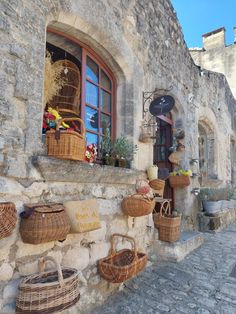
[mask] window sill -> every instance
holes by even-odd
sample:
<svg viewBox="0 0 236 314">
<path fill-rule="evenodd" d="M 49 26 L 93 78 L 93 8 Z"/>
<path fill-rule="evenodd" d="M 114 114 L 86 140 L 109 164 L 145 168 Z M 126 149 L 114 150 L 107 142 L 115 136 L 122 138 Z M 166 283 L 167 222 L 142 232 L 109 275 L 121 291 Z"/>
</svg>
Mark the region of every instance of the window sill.
<svg viewBox="0 0 236 314">
<path fill-rule="evenodd" d="M 33 165 L 36 167 L 41 174 L 44 180 L 49 181 L 67 182 L 90 183 L 120 184 L 126 184 L 130 185 L 135 184 L 137 179 L 143 179 L 147 177 L 144 171 L 137 170 L 133 169 L 121 168 L 110 166 L 103 166 L 96 164 L 91 165 L 83 162 L 66 160 L 54 158 L 47 156 L 34 156 L 32 160 Z"/>
</svg>

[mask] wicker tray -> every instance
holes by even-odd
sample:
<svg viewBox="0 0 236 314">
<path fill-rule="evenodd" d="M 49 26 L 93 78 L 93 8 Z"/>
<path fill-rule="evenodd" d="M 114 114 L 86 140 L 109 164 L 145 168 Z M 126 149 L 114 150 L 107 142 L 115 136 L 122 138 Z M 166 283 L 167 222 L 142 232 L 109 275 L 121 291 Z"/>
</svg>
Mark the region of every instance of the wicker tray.
<svg viewBox="0 0 236 314">
<path fill-rule="evenodd" d="M 3 202 L 5 203 L 0 203 L 0 239 L 4 238 L 10 235 L 15 227 L 17 219 L 16 212 L 15 204 L 10 202 Z"/>
<path fill-rule="evenodd" d="M 160 213 L 155 214 L 153 215 L 154 221 L 155 226 L 159 229 L 159 240 L 167 242 L 174 242 L 178 240 L 180 236 L 180 232 L 181 218 L 180 216 L 175 217 L 171 215 L 171 210 L 167 200 L 165 203 L 164 201 L 160 209 Z"/>
<path fill-rule="evenodd" d="M 48 155 L 54 157 L 63 159 L 76 160 L 83 161 L 85 157 L 86 139 L 85 141 L 85 129 L 84 122 L 79 118 L 66 118 L 58 121 L 56 128 L 56 130 L 50 130 L 46 132 L 46 143 L 48 151 Z M 81 134 L 75 131 L 59 130 L 60 126 L 61 126 L 62 122 L 69 122 L 71 121 L 75 121 L 80 123 L 81 129 Z"/>
<path fill-rule="evenodd" d="M 44 314 L 60 312 L 74 305 L 80 299 L 78 273 L 76 269 L 70 268 L 65 268 L 61 269 L 60 265 L 51 257 L 45 257 L 39 261 L 39 274 L 29 276 L 22 280 L 18 289 L 18 295 L 16 301 L 16 313 L 21 314 Z M 44 271 L 46 261 L 52 261 L 58 270 Z"/>
<path fill-rule="evenodd" d="M 25 204 L 25 211 L 21 213 L 20 232 L 23 242 L 33 244 L 38 244 L 52 241 L 61 240 L 65 239 L 70 229 L 69 219 L 64 209 L 63 204 L 58 203 L 54 203 L 42 204 L 39 203 L 35 204 Z"/>
<path fill-rule="evenodd" d="M 128 196 L 124 198 L 121 204 L 122 209 L 125 215 L 133 217 L 138 217 L 150 214 L 153 210 L 155 206 L 155 201 L 143 195 L 135 194 L 134 195 Z"/>
<path fill-rule="evenodd" d="M 181 187 L 185 187 L 190 185 L 190 177 L 188 176 L 181 175 L 177 176 L 169 176 L 169 181 L 170 185 L 172 188 Z"/>
<path fill-rule="evenodd" d="M 106 279 L 107 281 L 115 283 L 120 283 L 125 281 L 130 278 L 135 276 L 139 272 L 143 270 L 146 265 L 147 261 L 147 255 L 143 253 L 137 252 L 136 245 L 134 238 L 125 235 L 119 234 L 113 234 L 111 238 L 111 250 L 109 256 L 98 261 L 98 265 L 99 271 L 102 277 Z M 131 242 L 132 246 L 132 250 L 128 249 L 124 249 L 116 252 L 114 246 L 114 241 L 115 237 L 121 237 L 126 239 Z"/>
</svg>

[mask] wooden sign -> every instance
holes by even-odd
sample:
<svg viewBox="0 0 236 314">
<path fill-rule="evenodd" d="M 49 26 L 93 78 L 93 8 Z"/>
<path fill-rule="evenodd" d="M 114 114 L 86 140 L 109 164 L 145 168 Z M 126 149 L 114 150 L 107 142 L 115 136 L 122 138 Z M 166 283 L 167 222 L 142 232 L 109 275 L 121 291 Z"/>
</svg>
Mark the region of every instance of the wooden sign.
<svg viewBox="0 0 236 314">
<path fill-rule="evenodd" d="M 100 220 L 98 210 L 98 205 L 96 199 L 90 199 L 92 200 L 74 201 L 68 201 L 64 203 L 67 215 L 69 216 L 71 227 L 71 232 L 74 233 L 79 233 L 86 232 L 94 230 L 101 228 Z"/>
</svg>

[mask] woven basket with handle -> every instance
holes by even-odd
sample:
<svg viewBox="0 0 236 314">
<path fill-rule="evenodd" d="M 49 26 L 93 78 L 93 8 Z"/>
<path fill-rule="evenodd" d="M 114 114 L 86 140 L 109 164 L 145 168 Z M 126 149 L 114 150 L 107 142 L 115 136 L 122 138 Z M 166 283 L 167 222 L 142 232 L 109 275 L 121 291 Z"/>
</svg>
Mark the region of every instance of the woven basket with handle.
<svg viewBox="0 0 236 314">
<path fill-rule="evenodd" d="M 4 203 L 0 203 L 0 239 L 4 238 L 10 235 L 15 227 L 17 219 L 16 212 L 15 204 L 11 202 L 2 202 Z"/>
<path fill-rule="evenodd" d="M 133 195 L 125 197 L 121 203 L 122 209 L 125 215 L 133 217 L 138 217 L 150 214 L 153 210 L 155 206 L 155 200 L 151 199 L 144 195 L 137 194 L 133 194 Z"/>
<path fill-rule="evenodd" d="M 180 232 L 181 218 L 180 216 L 175 217 L 171 215 L 171 211 L 169 202 L 165 200 L 162 204 L 160 209 L 160 213 L 155 214 L 153 215 L 154 221 L 155 226 L 158 228 L 159 232 L 159 240 L 167 242 L 174 242 L 178 240 L 180 236 Z"/>
<path fill-rule="evenodd" d="M 164 190 L 165 184 L 165 180 L 157 179 L 155 179 L 149 182 L 150 187 L 156 190 Z"/>
<path fill-rule="evenodd" d="M 147 261 L 147 255 L 143 253 L 137 252 L 136 244 L 134 238 L 124 235 L 116 233 L 112 235 L 111 240 L 111 250 L 109 256 L 98 261 L 98 265 L 99 271 L 101 276 L 110 282 L 117 283 L 121 283 L 134 276 L 139 272 L 143 270 L 146 265 Z M 124 249 L 117 252 L 115 250 L 114 241 L 115 237 L 121 237 L 130 241 L 132 245 L 132 249 Z"/>
<path fill-rule="evenodd" d="M 83 120 L 79 118 L 66 118 L 58 121 L 56 128 L 56 130 L 50 130 L 46 132 L 46 142 L 48 151 L 48 155 L 58 158 L 83 161 L 85 157 L 86 140 L 85 139 L 85 128 Z M 81 128 L 80 133 L 75 131 L 63 130 L 59 130 L 60 126 L 61 126 L 62 122 L 71 122 L 75 121 L 80 123 Z"/>
<path fill-rule="evenodd" d="M 178 175 L 174 176 L 169 176 L 169 181 L 170 185 L 172 188 L 181 187 L 185 187 L 190 185 L 190 177 L 185 175 Z"/>
<path fill-rule="evenodd" d="M 76 269 L 70 268 L 65 268 L 61 269 L 60 265 L 51 257 L 44 257 L 39 262 L 39 269 L 40 273 L 29 276 L 22 280 L 18 289 L 18 295 L 16 301 L 16 313 L 21 314 L 44 314 L 60 312 L 74 305 L 80 299 L 78 273 Z M 56 267 L 56 270 L 44 271 L 46 261 L 52 261 Z"/>
<path fill-rule="evenodd" d="M 25 211 L 21 213 L 20 232 L 23 242 L 33 244 L 38 244 L 52 241 L 61 240 L 65 239 L 70 229 L 70 224 L 69 219 L 65 211 L 63 204 L 58 203 L 54 203 L 42 204 L 38 203 L 36 204 L 25 204 Z"/>
</svg>

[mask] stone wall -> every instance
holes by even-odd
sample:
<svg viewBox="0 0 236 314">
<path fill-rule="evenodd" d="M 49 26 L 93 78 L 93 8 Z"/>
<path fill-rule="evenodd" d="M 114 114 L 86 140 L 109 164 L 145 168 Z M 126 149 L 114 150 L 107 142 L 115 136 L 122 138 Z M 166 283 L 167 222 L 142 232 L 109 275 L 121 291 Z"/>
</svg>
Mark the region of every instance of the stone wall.
<svg viewBox="0 0 236 314">
<path fill-rule="evenodd" d="M 0 313 L 13 313 L 16 292 L 20 277 L 24 275 L 34 273 L 40 256 L 52 255 L 65 266 L 74 266 L 80 271 L 81 289 L 81 298 L 73 313 L 86 311 L 97 302 L 102 302 L 104 298 L 114 287 L 101 280 L 97 272 L 96 261 L 108 253 L 110 235 L 116 231 L 134 236 L 138 243 L 138 248 L 147 252 L 151 249 L 153 237 L 153 228 L 149 231 L 148 225 L 153 225 L 151 217 L 133 219 L 123 216 L 119 205 L 125 195 L 134 192 L 135 179 L 145 177 L 144 169 L 153 162 L 152 145 L 138 142 L 142 113 L 142 92 L 157 89 L 171 89 L 170 93 L 175 99 L 176 103 L 172 113 L 173 120 L 181 119 L 186 133 L 185 143 L 186 149 L 181 158 L 182 167 L 190 168 L 190 159 L 198 157 L 198 122 L 202 121 L 212 129 L 215 136 L 215 170 L 222 186 L 231 180 L 230 135 L 234 137 L 234 110 L 235 103 L 224 76 L 211 72 L 205 72 L 204 76 L 200 75 L 199 68 L 195 66 L 189 53 L 173 8 L 168 0 L 111 1 L 107 0 L 95 1 L 69 0 L 65 1 L 41 0 L 28 1 L 24 0 L 3 1 L 0 4 L 0 34 L 1 38 L 0 53 L 0 84 L 2 92 L 0 98 L 0 201 L 14 201 L 19 214 L 26 202 L 75 200 L 97 198 L 102 222 L 102 229 L 85 234 L 69 235 L 65 243 L 53 242 L 42 245 L 29 245 L 22 242 L 18 231 L 19 221 L 12 236 L 0 241 Z M 138 152 L 135 158 L 133 170 L 127 170 L 53 159 L 45 156 L 45 147 L 41 139 L 41 132 L 43 109 L 42 103 L 44 58 L 47 27 L 53 28 L 73 37 L 88 45 L 103 59 L 113 72 L 117 80 L 117 134 L 123 133 L 138 144 Z M 188 188 L 175 190 L 176 208 L 183 213 L 183 229 L 196 229 L 198 209 L 196 198 L 191 194 L 192 187 L 200 186 L 196 177 Z"/>
</svg>

